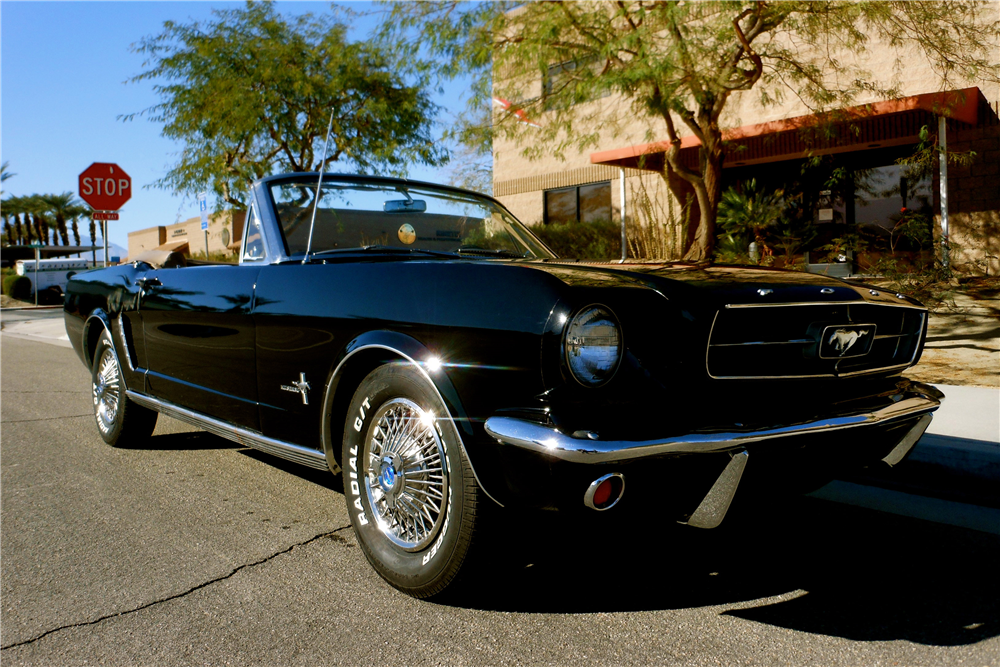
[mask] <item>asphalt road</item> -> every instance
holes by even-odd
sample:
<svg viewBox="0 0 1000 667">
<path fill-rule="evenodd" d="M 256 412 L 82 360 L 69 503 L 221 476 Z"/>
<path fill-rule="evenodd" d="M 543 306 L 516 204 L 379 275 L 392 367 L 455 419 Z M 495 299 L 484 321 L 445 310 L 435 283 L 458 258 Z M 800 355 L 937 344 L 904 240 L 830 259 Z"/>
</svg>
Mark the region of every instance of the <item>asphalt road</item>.
<svg viewBox="0 0 1000 667">
<path fill-rule="evenodd" d="M 732 517 L 718 530 L 705 532 L 673 526 L 653 508 L 624 527 L 608 523 L 564 526 L 508 520 L 499 524 L 492 570 L 448 605 L 411 600 L 385 585 L 363 559 L 331 477 L 254 452 L 162 417 L 147 448 L 114 450 L 101 442 L 92 418 L 88 374 L 71 349 L 0 335 L 0 660 L 5 665 L 184 665 L 471 664 L 895 665 L 1000 665 L 1000 535 L 809 498 Z"/>
</svg>

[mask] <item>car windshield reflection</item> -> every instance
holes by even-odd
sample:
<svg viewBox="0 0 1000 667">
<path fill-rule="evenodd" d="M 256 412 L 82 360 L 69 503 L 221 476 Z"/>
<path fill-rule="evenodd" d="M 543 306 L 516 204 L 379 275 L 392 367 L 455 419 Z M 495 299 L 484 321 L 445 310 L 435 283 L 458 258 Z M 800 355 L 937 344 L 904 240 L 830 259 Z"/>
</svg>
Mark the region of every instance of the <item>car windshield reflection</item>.
<svg viewBox="0 0 1000 667">
<path fill-rule="evenodd" d="M 410 252 L 423 255 L 442 254 L 481 258 L 550 258 L 554 255 L 504 209 L 490 199 L 466 192 L 437 189 L 429 186 L 394 183 L 323 180 L 310 246 L 309 235 L 315 201 L 316 183 L 312 178 L 271 184 L 270 190 L 276 213 L 290 256 L 301 255 L 310 247 L 310 253 L 318 255 L 355 251 Z"/>
</svg>

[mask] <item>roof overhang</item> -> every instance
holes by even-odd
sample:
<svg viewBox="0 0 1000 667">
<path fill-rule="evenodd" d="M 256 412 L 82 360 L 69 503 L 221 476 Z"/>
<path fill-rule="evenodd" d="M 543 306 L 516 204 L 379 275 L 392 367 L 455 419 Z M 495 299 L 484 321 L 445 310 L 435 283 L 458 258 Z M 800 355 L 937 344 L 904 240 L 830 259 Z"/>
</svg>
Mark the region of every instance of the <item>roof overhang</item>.
<svg viewBox="0 0 1000 667">
<path fill-rule="evenodd" d="M 825 145 L 812 150 L 801 142 L 785 142 L 785 146 L 771 148 L 769 154 L 743 160 L 738 156 L 727 155 L 727 163 L 752 164 L 793 158 L 809 150 L 813 154 L 842 152 L 867 147 L 874 142 L 880 147 L 914 143 L 920 126 L 911 121 L 931 114 L 973 125 L 978 124 L 981 93 L 977 86 L 965 89 L 924 94 L 852 107 L 828 113 L 802 116 L 723 130 L 723 142 L 735 144 L 795 133 L 805 133 L 835 126 L 868 123 L 876 119 L 894 116 L 901 122 L 894 126 L 877 128 L 875 134 L 850 142 L 826 141 Z M 661 141 L 592 153 L 590 163 L 659 171 L 663 169 L 664 155 L 671 145 L 669 141 Z M 680 138 L 680 151 L 697 148 L 702 143 L 695 135 Z"/>
<path fill-rule="evenodd" d="M 175 252 L 173 251 L 181 252 L 188 248 L 188 240 L 181 240 L 177 241 L 173 241 L 162 244 L 152 250 L 158 251 Z"/>
</svg>

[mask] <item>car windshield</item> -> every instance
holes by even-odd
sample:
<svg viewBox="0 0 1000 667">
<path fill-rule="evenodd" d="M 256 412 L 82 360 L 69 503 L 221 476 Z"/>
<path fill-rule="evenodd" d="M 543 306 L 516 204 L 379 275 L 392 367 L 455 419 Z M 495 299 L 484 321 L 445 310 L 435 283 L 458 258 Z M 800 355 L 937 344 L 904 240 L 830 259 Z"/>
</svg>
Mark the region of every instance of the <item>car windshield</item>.
<svg viewBox="0 0 1000 667">
<path fill-rule="evenodd" d="M 552 258 L 552 253 L 504 209 L 485 197 L 408 183 L 323 180 L 310 251 L 318 255 L 363 248 L 396 251 L 455 253 L 464 256 L 511 258 Z M 273 183 L 270 188 L 276 214 L 285 237 L 288 253 L 293 256 L 306 253 L 316 190 L 316 179 L 309 179 Z"/>
</svg>

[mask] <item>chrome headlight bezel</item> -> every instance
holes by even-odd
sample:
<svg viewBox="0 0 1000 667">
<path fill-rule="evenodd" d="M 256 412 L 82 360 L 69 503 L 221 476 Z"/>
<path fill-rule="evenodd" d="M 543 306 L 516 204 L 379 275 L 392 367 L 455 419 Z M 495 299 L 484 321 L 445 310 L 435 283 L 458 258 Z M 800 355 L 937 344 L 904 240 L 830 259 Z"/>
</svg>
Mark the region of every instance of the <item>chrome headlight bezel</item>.
<svg viewBox="0 0 1000 667">
<path fill-rule="evenodd" d="M 606 385 L 616 375 L 624 354 L 624 346 L 621 323 L 610 308 L 600 303 L 592 303 L 576 310 L 572 317 L 568 318 L 562 335 L 563 358 L 569 375 L 579 384 L 588 388 L 594 388 Z M 581 338 L 576 330 L 580 327 L 595 326 L 598 322 L 583 323 L 586 318 L 594 318 L 595 316 L 605 323 L 613 326 L 617 342 L 614 347 L 613 358 L 598 378 L 593 372 L 587 372 L 580 353 L 580 349 L 587 346 L 581 343 Z"/>
</svg>

